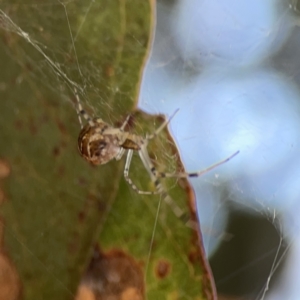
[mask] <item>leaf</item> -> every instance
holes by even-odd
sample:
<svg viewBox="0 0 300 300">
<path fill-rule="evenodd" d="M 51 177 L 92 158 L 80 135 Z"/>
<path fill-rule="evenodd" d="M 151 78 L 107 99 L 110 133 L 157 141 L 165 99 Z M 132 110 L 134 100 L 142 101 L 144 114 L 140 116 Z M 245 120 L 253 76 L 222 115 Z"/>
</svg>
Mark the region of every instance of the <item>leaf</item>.
<svg viewBox="0 0 300 300">
<path fill-rule="evenodd" d="M 112 294 L 123 299 L 140 299 L 135 297 L 146 297 L 150 299 L 202 299 L 202 274 L 200 262 L 197 234 L 182 223 L 158 195 L 137 195 L 123 179 L 124 160 L 93 168 L 80 157 L 76 148 L 76 142 L 80 129 L 74 106 L 74 88 L 78 90 L 84 108 L 91 114 L 102 118 L 116 127 L 120 126 L 129 112 L 133 115 L 130 130 L 141 134 L 152 133 L 162 122 L 161 118 L 148 117 L 134 109 L 142 69 L 148 49 L 153 4 L 145 1 L 103 1 L 93 2 L 78 1 L 68 2 L 51 1 L 35 4 L 13 0 L 2 6 L 0 13 L 1 43 L 0 51 L 2 68 L 0 83 L 1 95 L 0 107 L 1 113 L 0 157 L 10 166 L 11 174 L 2 183 L 6 199 L 0 210 L 5 223 L 5 247 L 17 269 L 23 286 L 24 299 L 75 299 L 86 299 L 98 291 L 108 275 L 106 268 L 115 271 L 115 262 L 141 274 L 124 286 L 124 290 L 112 289 Z M 163 132 L 149 147 L 150 156 L 161 171 L 176 171 L 179 158 L 169 136 Z M 193 205 L 190 188 L 183 180 L 164 183 L 177 205 L 188 212 Z M 130 175 L 135 184 L 143 189 L 153 189 L 148 175 L 138 157 L 134 157 L 130 171 Z M 205 289 L 211 289 L 209 283 Z"/>
</svg>

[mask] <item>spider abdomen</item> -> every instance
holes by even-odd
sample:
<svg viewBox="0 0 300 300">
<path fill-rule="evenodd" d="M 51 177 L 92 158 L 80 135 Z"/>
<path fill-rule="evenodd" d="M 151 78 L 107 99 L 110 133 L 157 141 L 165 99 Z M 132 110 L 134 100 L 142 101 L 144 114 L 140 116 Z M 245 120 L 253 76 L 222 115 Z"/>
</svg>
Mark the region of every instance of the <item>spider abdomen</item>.
<svg viewBox="0 0 300 300">
<path fill-rule="evenodd" d="M 100 122 L 101 123 L 95 122 L 94 126 L 86 125 L 81 131 L 78 138 L 78 148 L 80 153 L 86 160 L 95 165 L 105 164 L 116 157 L 121 150 L 119 143 L 118 136 L 111 134 L 105 134 L 105 131 L 110 128 L 106 123 Z"/>
</svg>

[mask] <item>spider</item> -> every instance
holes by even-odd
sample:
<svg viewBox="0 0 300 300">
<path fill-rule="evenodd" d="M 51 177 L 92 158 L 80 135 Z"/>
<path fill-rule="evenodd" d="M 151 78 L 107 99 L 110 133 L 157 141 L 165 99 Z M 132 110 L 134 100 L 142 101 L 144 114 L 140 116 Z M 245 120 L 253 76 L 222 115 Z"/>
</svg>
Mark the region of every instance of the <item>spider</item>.
<svg viewBox="0 0 300 300">
<path fill-rule="evenodd" d="M 185 178 L 198 177 L 228 161 L 239 153 L 239 150 L 227 158 L 214 164 L 203 170 L 196 172 L 188 173 L 184 172 L 174 173 L 166 173 L 157 171 L 149 156 L 147 148 L 149 141 L 156 137 L 168 124 L 178 111 L 178 109 L 155 130 L 155 132 L 145 137 L 128 132 L 124 130 L 129 120 L 130 114 L 119 128 L 115 128 L 105 122 L 99 118 L 92 118 L 82 107 L 77 91 L 75 93 L 77 104 L 76 108 L 81 127 L 81 131 L 78 138 L 78 148 L 81 156 L 94 165 L 103 165 L 114 159 L 120 160 L 127 150 L 127 156 L 124 171 L 124 177 L 133 190 L 140 194 L 152 195 L 155 194 L 165 194 L 160 182 L 160 178 L 168 178 L 172 177 L 179 178 Z M 156 188 L 156 191 L 143 191 L 138 188 L 129 177 L 129 170 L 131 163 L 133 151 L 137 151 L 142 162 Z M 80 115 L 88 122 L 84 127 L 82 121 Z"/>
</svg>

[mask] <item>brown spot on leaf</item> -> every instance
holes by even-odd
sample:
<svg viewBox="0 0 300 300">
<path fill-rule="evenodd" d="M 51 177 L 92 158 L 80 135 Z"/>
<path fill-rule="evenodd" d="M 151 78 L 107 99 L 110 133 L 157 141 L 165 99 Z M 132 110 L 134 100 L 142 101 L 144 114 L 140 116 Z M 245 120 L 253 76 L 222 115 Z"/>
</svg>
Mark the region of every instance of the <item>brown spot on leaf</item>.
<svg viewBox="0 0 300 300">
<path fill-rule="evenodd" d="M 33 117 L 29 117 L 29 131 L 30 131 L 32 135 L 36 135 L 38 131 L 38 129 L 37 125 L 36 125 Z"/>
<path fill-rule="evenodd" d="M 60 152 L 60 148 L 57 146 L 55 146 L 52 151 L 52 152 L 54 156 L 55 157 L 59 156 Z"/>
<path fill-rule="evenodd" d="M 78 177 L 77 182 L 80 186 L 86 186 L 88 183 L 87 179 L 83 177 Z"/>
<path fill-rule="evenodd" d="M 82 211 L 81 210 L 78 214 L 78 219 L 80 222 L 84 222 L 86 218 L 86 214 Z"/>
<path fill-rule="evenodd" d="M 21 293 L 21 286 L 18 274 L 14 266 L 7 256 L 1 251 L 0 252 L 0 299 L 11 300 L 13 300 L 20 299 Z"/>
<path fill-rule="evenodd" d="M 107 77 L 111 77 L 115 75 L 115 70 L 113 66 L 111 65 L 107 65 L 109 66 L 106 66 L 105 70 L 105 74 Z"/>
<path fill-rule="evenodd" d="M 0 159 L 0 179 L 2 179 L 8 176 L 9 175 L 11 170 L 9 165 L 8 162 L 7 162 L 4 160 Z"/>
<path fill-rule="evenodd" d="M 144 282 L 143 273 L 138 263 L 131 257 L 125 253 L 119 250 L 112 250 L 106 253 L 101 252 L 99 248 L 95 246 L 93 256 L 79 286 L 77 293 L 76 300 L 88 300 L 92 299 L 95 300 L 105 299 L 118 300 L 140 300 L 144 299 Z M 85 298 L 80 298 L 82 294 L 89 295 Z M 94 298 L 90 297 L 92 292 Z"/>
<path fill-rule="evenodd" d="M 162 279 L 166 277 L 170 274 L 171 268 L 171 264 L 166 260 L 162 260 L 164 259 L 160 260 L 159 260 L 156 266 L 155 271 L 156 274 L 159 279 Z"/>
<path fill-rule="evenodd" d="M 63 133 L 63 135 L 67 134 L 67 130 L 63 122 L 57 118 L 56 121 L 56 122 L 58 126 L 58 128 L 62 135 Z"/>
<path fill-rule="evenodd" d="M 199 262 L 200 256 L 199 251 L 198 251 L 194 249 L 195 250 L 192 250 L 190 251 L 188 256 L 189 260 L 193 265 Z"/>
<path fill-rule="evenodd" d="M 24 127 L 24 123 L 20 120 L 16 120 L 14 124 L 15 128 L 19 130 L 23 129 Z"/>
</svg>

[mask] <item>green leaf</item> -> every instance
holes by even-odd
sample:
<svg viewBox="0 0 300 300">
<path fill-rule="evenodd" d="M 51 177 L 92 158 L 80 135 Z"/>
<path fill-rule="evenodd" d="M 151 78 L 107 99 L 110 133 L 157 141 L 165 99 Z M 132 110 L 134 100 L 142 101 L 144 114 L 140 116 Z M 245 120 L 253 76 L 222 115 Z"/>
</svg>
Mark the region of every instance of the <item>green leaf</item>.
<svg viewBox="0 0 300 300">
<path fill-rule="evenodd" d="M 74 88 L 78 90 L 83 106 L 90 114 L 100 117 L 115 127 L 120 126 L 128 114 L 132 113 L 131 131 L 144 136 L 154 131 L 162 122 L 162 118 L 150 117 L 135 111 L 138 88 L 150 41 L 153 4 L 146 1 L 103 1 L 41 1 L 34 3 L 27 1 L 11 1 L 1 4 L 0 18 L 1 40 L 0 52 L 2 71 L 0 75 L 1 110 L 0 156 L 9 166 L 11 171 L 9 176 L 1 181 L 0 191 L 4 191 L 6 201 L 1 207 L 1 215 L 4 220 L 4 247 L 17 268 L 22 285 L 24 299 L 75 299 L 88 299 L 89 293 L 96 294 L 107 282 L 108 270 L 124 275 L 117 287 L 105 290 L 106 296 L 114 295 L 124 299 L 142 299 L 137 297 L 146 297 L 150 299 L 202 299 L 202 270 L 199 246 L 196 232 L 183 224 L 159 195 L 137 195 L 123 179 L 124 160 L 111 162 L 104 166 L 93 167 L 81 158 L 76 148 L 80 127 L 74 106 Z M 149 154 L 160 171 L 174 171 L 178 169 L 179 159 L 170 137 L 164 132 L 149 145 Z M 188 213 L 193 205 L 190 188 L 184 180 L 163 182 L 169 194 L 179 207 Z M 154 190 L 146 171 L 136 155 L 133 159 L 130 175 L 136 185 L 145 190 Z M 212 289 L 208 283 L 206 290 Z"/>
</svg>

